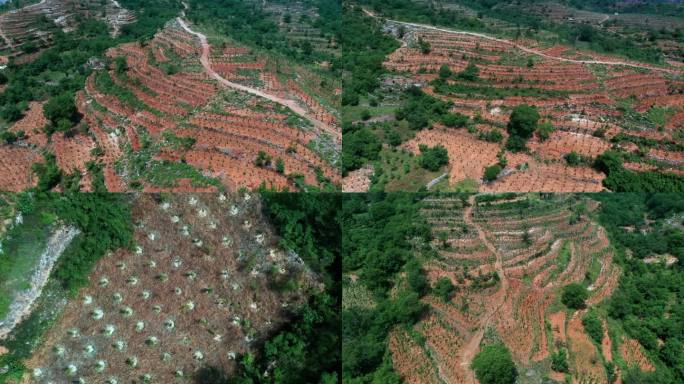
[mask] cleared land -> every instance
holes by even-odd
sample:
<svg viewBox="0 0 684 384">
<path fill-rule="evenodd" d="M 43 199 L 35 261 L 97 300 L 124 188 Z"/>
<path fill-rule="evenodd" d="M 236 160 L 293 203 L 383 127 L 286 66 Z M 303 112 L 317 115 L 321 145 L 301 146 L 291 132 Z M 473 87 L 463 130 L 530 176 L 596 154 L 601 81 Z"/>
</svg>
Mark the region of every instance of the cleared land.
<svg viewBox="0 0 684 384">
<path fill-rule="evenodd" d="M 534 382 L 549 374 L 558 379 L 559 373 L 550 370 L 550 355 L 562 349 L 569 351 L 569 373 L 575 382 L 608 383 L 598 348 L 586 334 L 581 319 L 587 310 L 576 311 L 565 308 L 559 301 L 561 287 L 571 283 L 587 284 L 590 294 L 587 304 L 593 307 L 610 295 L 616 287 L 621 271 L 612 261 L 613 252 L 604 229 L 590 220 L 584 212 L 596 209 L 596 203 L 584 198 L 560 195 L 552 197 L 550 201 L 529 201 L 524 197 L 484 201 L 447 196 L 429 197 L 423 201 L 422 215 L 430 222 L 435 240 L 432 246 L 438 250 L 438 255 L 424 264 L 425 274 L 432 286 L 441 278 L 448 278 L 456 288 L 456 292 L 447 302 L 430 294 L 422 299 L 431 309 L 413 328 L 425 341 L 422 348 L 398 330 L 390 337 L 390 348 L 395 369 L 407 382 L 418 383 L 442 382 L 457 383 L 477 383 L 470 368 L 473 359 L 483 345 L 500 341 L 509 348 L 525 382 Z"/>
<path fill-rule="evenodd" d="M 191 382 L 198 369 L 212 365 L 232 373 L 240 356 L 254 351 L 261 339 L 287 321 L 286 308 L 301 303 L 304 298 L 295 291 L 276 290 L 271 284 L 279 279 L 294 277 L 303 288 L 317 284 L 299 258 L 282 250 L 262 215 L 260 198 L 255 195 L 212 195 L 175 195 L 164 199 L 146 194 L 135 201 L 132 211 L 135 224 L 135 249 L 117 251 L 102 259 L 95 267 L 88 286 L 79 292 L 78 299 L 69 302 L 59 320 L 47 333 L 41 346 L 27 363 L 32 371 L 32 382 L 65 382 L 75 380 L 103 383 L 129 382 L 138 380 L 157 382 L 172 381 Z"/>
</svg>

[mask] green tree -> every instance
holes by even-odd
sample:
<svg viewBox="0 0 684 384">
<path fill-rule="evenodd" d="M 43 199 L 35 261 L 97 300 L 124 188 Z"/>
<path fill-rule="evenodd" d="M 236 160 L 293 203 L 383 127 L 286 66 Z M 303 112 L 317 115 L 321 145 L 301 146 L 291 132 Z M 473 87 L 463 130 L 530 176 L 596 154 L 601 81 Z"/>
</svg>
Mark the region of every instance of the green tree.
<svg viewBox="0 0 684 384">
<path fill-rule="evenodd" d="M 266 167 L 270 165 L 272 160 L 272 157 L 264 151 L 259 151 L 255 160 L 254 163 L 257 167 Z"/>
<path fill-rule="evenodd" d="M 554 371 L 561 372 L 568 372 L 569 368 L 567 358 L 567 353 L 565 349 L 560 349 L 551 355 L 551 366 Z"/>
<path fill-rule="evenodd" d="M 515 107 L 510 117 L 510 119 L 507 125 L 507 130 L 510 135 L 509 142 L 506 144 L 508 149 L 515 152 L 524 150 L 525 148 L 526 142 L 533 134 L 536 130 L 540 117 L 537 108 L 524 104 Z"/>
<path fill-rule="evenodd" d="M 472 363 L 472 367 L 480 384 L 514 384 L 518 376 L 517 370 L 513 361 L 509 350 L 502 344 L 485 345 L 481 351 L 477 354 Z"/>
<path fill-rule="evenodd" d="M 485 181 L 490 182 L 494 180 L 498 177 L 502 170 L 501 166 L 499 164 L 495 164 L 485 168 L 485 170 L 483 178 Z"/>
<path fill-rule="evenodd" d="M 593 310 L 586 313 L 582 318 L 582 323 L 587 334 L 597 343 L 601 343 L 603 336 L 604 331 L 602 323 L 599 317 Z"/>
<path fill-rule="evenodd" d="M 63 120 L 74 123 L 78 120 L 78 111 L 75 104 L 74 95 L 68 91 L 59 95 L 53 97 L 46 102 L 43 108 L 44 115 L 52 124 L 56 125 Z"/>
<path fill-rule="evenodd" d="M 407 263 L 405 267 L 407 275 L 407 281 L 411 289 L 417 293 L 422 296 L 427 292 L 429 285 L 426 277 L 422 268 L 420 264 L 417 260 L 413 259 Z"/>
<path fill-rule="evenodd" d="M 437 296 L 441 298 L 444 302 L 448 302 L 452 296 L 455 291 L 455 287 L 452 283 L 450 279 L 446 277 L 441 277 L 435 284 L 433 288 L 433 293 Z"/>
<path fill-rule="evenodd" d="M 441 120 L 444 125 L 448 127 L 457 127 L 461 128 L 466 126 L 469 120 L 469 117 L 460 113 L 448 113 L 443 115 Z"/>
<path fill-rule="evenodd" d="M 284 174 L 285 170 L 285 164 L 282 158 L 277 158 L 276 161 L 275 165 L 276 171 L 277 173 Z"/>
<path fill-rule="evenodd" d="M 18 138 L 16 134 L 12 132 L 8 131 L 5 131 L 0 134 L 0 139 L 8 144 L 12 144 L 18 140 Z"/>
<path fill-rule="evenodd" d="M 115 70 L 118 75 L 122 75 L 126 72 L 128 68 L 127 61 L 125 56 L 117 56 L 115 60 Z"/>
<path fill-rule="evenodd" d="M 622 163 L 622 158 L 618 151 L 608 150 L 602 154 L 597 157 L 594 162 L 594 168 L 608 175 L 613 171 L 618 171 L 623 168 Z"/>
<path fill-rule="evenodd" d="M 430 43 L 426 41 L 421 37 L 419 37 L 418 44 L 419 48 L 423 54 L 429 54 L 431 51 L 431 47 Z"/>
<path fill-rule="evenodd" d="M 445 80 L 451 77 L 453 73 L 448 65 L 444 64 L 440 67 L 439 72 L 439 78 L 443 80 Z"/>
<path fill-rule="evenodd" d="M 478 80 L 479 76 L 479 68 L 472 62 L 470 62 L 463 71 L 462 71 L 456 76 L 460 79 L 468 81 L 474 81 Z"/>
<path fill-rule="evenodd" d="M 355 128 L 349 132 L 345 132 L 343 135 L 342 160 L 342 169 L 344 173 L 360 168 L 368 161 L 377 160 L 382 149 L 382 144 L 376 135 L 364 127 L 360 128 Z"/>
<path fill-rule="evenodd" d="M 394 147 L 399 146 L 402 142 L 401 135 L 397 132 L 393 130 L 386 135 L 386 139 L 388 144 Z"/>
<path fill-rule="evenodd" d="M 449 160 L 448 153 L 445 147 L 441 145 L 437 145 L 434 147 L 430 148 L 426 145 L 421 144 L 419 147 L 421 154 L 419 161 L 420 166 L 425 169 L 432 171 L 437 171 L 443 166 L 447 164 Z"/>
<path fill-rule="evenodd" d="M 56 162 L 56 156 L 47 152 L 43 155 L 44 159 L 44 163 L 34 163 L 32 166 L 32 170 L 39 178 L 36 188 L 38 191 L 45 192 L 49 191 L 59 184 L 62 178 L 63 174 Z"/>
<path fill-rule="evenodd" d="M 561 298 L 561 302 L 570 308 L 575 309 L 580 309 L 585 307 L 585 302 L 589 295 L 588 291 L 584 285 L 577 283 L 572 283 L 563 287 Z"/>
<path fill-rule="evenodd" d="M 574 150 L 569 153 L 563 156 L 566 161 L 569 166 L 575 166 L 579 165 L 581 161 L 581 157 Z"/>
<path fill-rule="evenodd" d="M 11 123 L 17 121 L 23 117 L 23 113 L 21 109 L 18 105 L 12 103 L 5 106 L 0 112 L 0 117 L 1 117 Z"/>
</svg>

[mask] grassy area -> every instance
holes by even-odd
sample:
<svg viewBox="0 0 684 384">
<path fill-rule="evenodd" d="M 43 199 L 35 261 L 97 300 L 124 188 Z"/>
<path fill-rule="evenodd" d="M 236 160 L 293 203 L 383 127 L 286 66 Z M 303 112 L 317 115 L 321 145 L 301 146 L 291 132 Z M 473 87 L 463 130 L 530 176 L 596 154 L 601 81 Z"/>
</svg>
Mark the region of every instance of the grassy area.
<svg viewBox="0 0 684 384">
<path fill-rule="evenodd" d="M 553 271 L 549 277 L 549 281 L 553 281 L 561 272 L 565 270 L 571 258 L 571 249 L 570 242 L 564 241 L 559 252 L 558 256 L 556 260 L 556 267 Z"/>
<path fill-rule="evenodd" d="M 375 304 L 372 293 L 363 285 L 348 278 L 343 285 L 342 307 L 346 309 L 357 307 L 362 308 L 372 308 Z"/>
<path fill-rule="evenodd" d="M 161 187 L 171 187 L 175 186 L 178 179 L 191 179 L 191 186 L 200 187 L 206 187 L 210 185 L 221 186 L 220 182 L 216 179 L 211 179 L 206 177 L 197 169 L 185 163 L 181 163 L 164 161 L 153 161 L 146 173 L 145 178 L 153 185 Z"/>
<path fill-rule="evenodd" d="M 445 172 L 446 167 L 435 172 L 429 171 L 420 167 L 418 163 L 418 158 L 409 152 L 401 150 L 393 150 L 385 148 L 380 152 L 380 159 L 374 163 L 375 173 L 376 177 L 371 189 L 390 191 L 414 191 Z"/>
<path fill-rule="evenodd" d="M 449 177 L 445 177 L 444 179 L 435 185 L 429 190 L 432 192 L 443 192 L 466 193 L 476 193 L 479 188 L 479 184 L 477 180 L 469 178 L 459 181 L 452 185 L 449 184 Z"/>
<path fill-rule="evenodd" d="M 391 115 L 392 119 L 394 119 L 394 113 L 398 106 L 390 105 L 385 105 L 379 104 L 375 106 L 371 106 L 365 99 L 356 106 L 350 106 L 350 105 L 342 107 L 342 115 L 345 121 L 362 121 L 365 113 L 371 118 L 375 118 L 380 116 Z"/>
</svg>

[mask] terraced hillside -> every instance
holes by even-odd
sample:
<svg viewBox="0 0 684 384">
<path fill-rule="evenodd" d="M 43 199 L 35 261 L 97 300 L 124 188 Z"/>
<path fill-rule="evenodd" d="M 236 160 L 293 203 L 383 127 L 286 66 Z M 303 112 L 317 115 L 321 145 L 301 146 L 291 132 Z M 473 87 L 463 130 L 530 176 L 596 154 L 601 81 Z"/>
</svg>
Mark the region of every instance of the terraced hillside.
<svg viewBox="0 0 684 384">
<path fill-rule="evenodd" d="M 303 298 L 294 293 L 282 293 L 269 288 L 268 280 L 300 275 L 301 288 L 313 284 L 302 262 L 278 247 L 278 239 L 262 219 L 259 197 L 246 195 L 242 198 L 213 195 L 200 196 L 180 195 L 161 201 L 144 195 L 133 206 L 133 219 L 138 223 L 135 235 L 136 249 L 118 251 L 103 259 L 94 269 L 90 285 L 79 293 L 79 298 L 67 305 L 60 320 L 46 335 L 44 344 L 33 356 L 28 365 L 32 370 L 33 382 L 64 382 L 73 380 L 114 383 L 140 379 L 144 381 L 190 380 L 201 367 L 216 366 L 232 373 L 240 356 L 253 351 L 258 340 L 281 326 L 286 319 L 281 309 L 296 305 Z"/>
<path fill-rule="evenodd" d="M 50 45 L 52 35 L 57 28 L 67 32 L 73 30 L 78 19 L 85 17 L 95 18 L 104 21 L 108 26 L 112 34 L 116 35 L 122 26 L 135 21 L 135 15 L 121 6 L 117 1 L 108 0 L 104 1 L 96 0 L 81 1 L 67 0 L 41 0 L 40 2 L 15 10 L 0 14 L 0 51 L 7 50 L 12 53 L 26 51 L 30 53 L 41 47 Z"/>
<path fill-rule="evenodd" d="M 25 142 L 34 147 L 5 146 L 1 149 L 21 153 L 5 160 L 14 175 L 5 188 L 9 190 L 20 190 L 36 183 L 30 172 L 31 164 L 40 160 L 40 149 L 47 149 L 55 155 L 57 165 L 64 173 L 81 175 L 80 182 L 83 189 L 90 190 L 94 174 L 111 192 L 141 188 L 145 190 L 202 191 L 211 190 L 221 185 L 231 190 L 242 187 L 255 188 L 261 185 L 281 189 L 340 182 L 334 164 L 339 149 L 340 140 L 335 111 L 311 94 L 311 90 L 320 87 L 321 79 L 314 74 L 293 67 L 226 40 L 210 45 L 179 19 L 171 22 L 149 42 L 125 44 L 107 51 L 109 65 L 89 76 L 84 90 L 76 95 L 77 110 L 83 115 L 82 131 L 69 135 L 55 134 L 49 141 L 42 129 L 42 106 L 35 103 L 24 119 L 32 122 L 31 129 L 24 128 L 21 120 L 12 130 L 26 132 Z"/>
<path fill-rule="evenodd" d="M 608 383 L 602 359 L 611 361 L 610 351 L 604 357 L 586 334 L 582 322 L 586 309 L 576 311 L 564 307 L 560 302 L 561 288 L 572 283 L 586 284 L 590 293 L 587 304 L 590 308 L 609 296 L 616 287 L 621 271 L 612 261 L 613 251 L 604 229 L 588 218 L 597 206 L 596 202 L 572 195 L 557 195 L 541 201 L 531 200 L 522 195 L 506 199 L 451 197 L 429 197 L 423 201 L 421 213 L 431 225 L 434 238 L 432 247 L 438 251 L 436 256 L 422 265 L 429 283 L 434 286 L 437 281 L 446 277 L 455 287 L 455 292 L 446 300 L 435 295 L 424 296 L 423 301 L 430 308 L 412 330 L 418 335 L 413 337 L 398 329 L 391 333 L 389 343 L 394 369 L 409 383 L 447 382 L 452 383 L 476 383 L 470 364 L 482 346 L 499 342 L 507 346 L 520 370 L 522 382 L 536 382 L 548 376 L 564 382 L 564 374 L 551 370 L 551 356 L 561 350 L 567 351 L 571 382 Z"/>
<path fill-rule="evenodd" d="M 325 66 L 330 65 L 329 60 L 340 55 L 339 44 L 332 30 L 331 20 L 322 20 L 320 8 L 316 6 L 317 2 L 309 0 L 287 1 L 287 2 L 275 0 L 264 2 L 264 10 L 272 15 L 273 20 L 277 23 L 281 33 L 291 41 L 292 46 L 297 46 L 308 51 L 317 52 L 321 59 L 328 59 L 320 63 Z M 325 3 L 322 1 L 317 4 Z"/>
<path fill-rule="evenodd" d="M 379 75 L 379 86 L 357 106 L 351 108 L 345 118 L 374 132 L 381 142 L 398 149 L 398 153 L 382 151 L 377 155 L 361 154 L 374 169 L 370 179 L 377 188 L 396 189 L 417 189 L 443 173 L 448 174 L 440 186 L 445 189 L 471 185 L 481 191 L 515 191 L 582 192 L 620 188 L 598 167 L 593 167 L 595 159 L 609 150 L 617 156 L 625 170 L 636 172 L 634 177 L 679 179 L 683 171 L 681 134 L 684 121 L 683 73 L 678 63 L 650 64 L 558 43 L 554 44 L 539 37 L 535 40 L 519 34 L 516 38 L 488 33 L 477 33 L 456 27 L 445 28 L 424 24 L 386 20 L 366 9 L 368 20 L 379 23 L 384 32 L 398 41 L 402 46 L 388 54 L 382 65 L 387 73 Z M 534 107 L 539 115 L 533 134 L 522 151 L 511 146 L 509 123 L 512 111 L 522 104 Z M 419 159 L 422 145 L 429 147 L 443 146 L 448 153 L 448 164 L 433 173 L 422 171 L 416 161 L 409 158 L 408 153 Z M 364 168 L 351 174 L 345 189 L 353 190 L 357 181 Z M 415 86 L 423 92 L 422 99 L 407 93 Z M 498 172 L 485 177 L 485 169 L 495 165 L 500 167 Z M 648 172 L 659 175 L 642 176 Z"/>
</svg>

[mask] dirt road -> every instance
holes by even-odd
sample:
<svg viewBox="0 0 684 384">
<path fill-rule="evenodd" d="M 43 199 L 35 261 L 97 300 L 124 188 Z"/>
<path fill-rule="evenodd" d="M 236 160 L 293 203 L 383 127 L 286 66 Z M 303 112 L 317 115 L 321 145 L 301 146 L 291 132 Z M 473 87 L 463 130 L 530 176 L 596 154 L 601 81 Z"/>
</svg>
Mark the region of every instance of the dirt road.
<svg viewBox="0 0 684 384">
<path fill-rule="evenodd" d="M 441 28 L 423 24 L 397 21 L 398 20 L 386 19 L 389 22 L 412 27 L 438 31 L 447 33 L 464 35 L 477 37 L 491 41 L 497 42 L 512 46 L 524 52 L 552 60 L 563 62 L 579 64 L 593 64 L 615 66 L 621 66 L 658 71 L 662 72 L 680 74 L 684 71 L 659 67 L 646 64 L 642 64 L 620 61 L 586 60 L 581 60 L 571 59 L 550 55 L 536 49 L 527 47 L 510 40 L 493 37 L 485 34 L 465 31 L 459 31 L 445 28 Z M 375 14 L 364 9 L 364 12 L 371 17 L 378 18 Z"/>
<path fill-rule="evenodd" d="M 488 239 L 485 232 L 477 222 L 473 220 L 473 209 L 476 203 L 475 195 L 471 195 L 468 200 L 469 205 L 464 209 L 464 220 L 467 225 L 476 229 L 479 238 L 488 250 L 494 254 L 496 259 L 495 263 L 495 267 L 499 276 L 501 285 L 499 289 L 505 294 L 496 296 L 500 298 L 493 304 L 484 316 L 476 333 L 466 342 L 461 351 L 461 366 L 468 370 L 469 378 L 471 384 L 476 384 L 477 380 L 475 378 L 474 373 L 470 367 L 475 356 L 479 351 L 479 347 L 485 331 L 491 323 L 493 318 L 505 302 L 508 290 L 508 281 L 505 274 L 503 266 L 503 258 L 501 254 L 493 244 Z"/>
<path fill-rule="evenodd" d="M 296 101 L 279 97 L 262 91 L 258 89 L 232 82 L 224 78 L 212 68 L 210 60 L 210 46 L 208 42 L 207 37 L 203 34 L 192 30 L 181 16 L 176 19 L 181 27 L 187 32 L 199 38 L 202 48 L 202 54 L 200 60 L 206 72 L 213 78 L 224 86 L 264 98 L 288 108 L 301 117 L 309 121 L 319 130 L 327 133 L 337 141 L 341 139 L 341 132 L 326 124 L 318 120 L 314 117 Z"/>
</svg>

